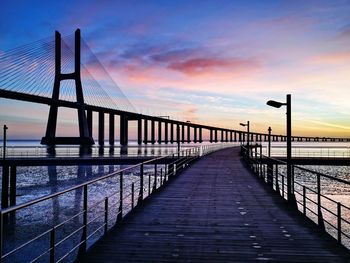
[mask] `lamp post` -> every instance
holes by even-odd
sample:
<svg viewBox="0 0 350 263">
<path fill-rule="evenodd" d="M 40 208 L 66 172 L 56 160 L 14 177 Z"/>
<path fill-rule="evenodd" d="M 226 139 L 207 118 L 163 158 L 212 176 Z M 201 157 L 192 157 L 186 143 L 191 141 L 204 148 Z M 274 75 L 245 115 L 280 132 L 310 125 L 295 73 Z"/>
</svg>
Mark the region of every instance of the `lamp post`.
<svg viewBox="0 0 350 263">
<path fill-rule="evenodd" d="M 271 132 L 272 130 L 270 126 L 268 129 L 268 157 L 271 157 Z"/>
<path fill-rule="evenodd" d="M 8 128 L 5 124 L 3 127 L 3 159 L 5 162 L 6 156 L 6 142 L 7 138 L 6 137 L 6 133 Z"/>
<path fill-rule="evenodd" d="M 250 123 L 248 120 L 247 123 L 240 123 L 241 126 L 247 127 L 247 145 L 248 155 L 248 159 L 250 156 L 250 151 L 249 147 L 250 139 Z"/>
<path fill-rule="evenodd" d="M 287 93 L 286 98 L 286 102 L 284 103 L 279 102 L 271 100 L 267 101 L 267 105 L 277 108 L 279 108 L 282 106 L 286 106 L 286 117 L 287 143 L 287 192 L 288 202 L 291 204 L 296 204 L 295 201 L 295 197 L 293 192 L 292 191 L 292 169 L 291 158 L 292 160 L 291 153 L 291 95 Z"/>
</svg>

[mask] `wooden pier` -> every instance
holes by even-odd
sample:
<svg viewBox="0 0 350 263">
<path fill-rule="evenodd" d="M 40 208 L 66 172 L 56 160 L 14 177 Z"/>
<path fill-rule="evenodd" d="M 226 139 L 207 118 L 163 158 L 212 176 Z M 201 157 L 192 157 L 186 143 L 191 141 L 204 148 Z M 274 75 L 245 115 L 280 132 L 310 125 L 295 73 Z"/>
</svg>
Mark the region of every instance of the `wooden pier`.
<svg viewBox="0 0 350 263">
<path fill-rule="evenodd" d="M 177 177 L 163 190 L 156 194 L 135 210 L 133 214 L 125 220 L 123 224 L 111 230 L 107 236 L 95 244 L 80 262 L 264 262 L 350 262 L 350 254 L 348 250 L 337 245 L 336 241 L 320 231 L 317 226 L 307 220 L 298 212 L 292 209 L 275 193 L 251 174 L 244 166 L 239 157 L 238 148 L 230 148 L 213 153 L 201 159 Z"/>
</svg>

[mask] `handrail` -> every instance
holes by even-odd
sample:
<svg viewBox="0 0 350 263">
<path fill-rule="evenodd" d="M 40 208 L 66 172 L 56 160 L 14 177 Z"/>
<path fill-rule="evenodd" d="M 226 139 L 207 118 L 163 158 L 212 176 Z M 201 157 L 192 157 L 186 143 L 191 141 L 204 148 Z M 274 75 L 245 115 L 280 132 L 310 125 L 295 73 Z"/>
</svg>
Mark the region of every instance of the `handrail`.
<svg viewBox="0 0 350 263">
<path fill-rule="evenodd" d="M 50 245 L 46 250 L 44 248 L 39 251 L 40 255 L 35 257 L 34 262 L 44 256 L 49 256 L 51 263 L 61 261 L 79 247 L 79 251 L 86 251 L 87 247 L 87 241 L 99 231 L 87 234 L 89 225 L 97 225 L 98 230 L 104 229 L 105 235 L 109 229 L 109 212 L 117 208 L 117 213 L 114 212 L 112 217 L 116 217 L 117 221 L 113 222 L 119 222 L 139 204 L 157 189 L 164 186 L 166 182 L 184 168 L 195 159 L 212 152 L 223 148 L 235 146 L 234 144 L 228 143 L 221 143 L 208 146 L 202 146 L 184 149 L 176 153 L 172 153 L 166 156 L 157 157 L 153 159 L 142 162 L 88 181 L 58 192 L 44 196 L 28 202 L 0 210 L 0 262 L 4 259 L 14 254 L 31 245 L 35 241 L 42 237 L 49 235 Z M 4 244 L 4 225 L 11 221 L 11 215 L 20 210 L 45 201 L 50 200 L 66 193 L 74 191 L 79 189 L 83 190 L 83 207 L 74 212 L 69 218 L 50 227 L 49 224 L 47 230 L 37 234 L 34 238 L 17 245 L 10 251 L 3 252 Z M 101 200 L 97 201 L 90 205 L 88 202 L 88 186 L 97 182 L 105 180 L 114 176 L 119 176 L 119 184 L 120 190 L 110 193 L 106 192 Z M 83 231 L 81 241 L 59 259 L 55 253 L 56 248 L 68 240 L 81 231 Z M 127 171 L 131 171 L 136 168 L 140 168 L 140 174 L 136 182 L 140 184 L 140 188 L 137 188 L 138 194 L 134 193 L 134 185 L 135 181 L 131 183 L 131 193 L 125 188 L 130 186 L 129 182 L 126 186 L 123 182 L 123 176 Z M 145 184 L 144 181 L 147 177 L 143 167 L 154 163 L 155 167 L 152 173 L 152 186 L 150 180 L 148 183 L 148 192 L 144 191 Z M 167 165 L 162 180 L 162 168 L 160 177 L 155 162 L 170 157 L 175 160 Z M 70 226 L 74 228 L 68 233 L 56 240 L 56 233 L 61 226 L 72 223 Z M 103 214 L 97 215 L 92 219 L 88 219 L 87 213 L 96 212 L 95 208 L 104 204 Z M 75 223 L 71 220 L 82 217 L 83 223 Z M 117 197 L 117 202 L 109 204 L 109 199 Z M 124 212 L 124 201 L 129 208 Z M 103 224 L 99 225 L 102 219 Z M 151 179 L 150 174 L 147 179 Z M 136 200 L 136 206 L 134 205 Z"/>
<path fill-rule="evenodd" d="M 296 208 L 306 216 L 308 211 L 317 217 L 317 223 L 322 231 L 326 231 L 331 236 L 337 240 L 339 244 L 344 246 L 350 249 L 350 237 L 342 228 L 342 223 L 348 224 L 348 229 L 350 229 L 350 221 L 343 217 L 342 209 L 345 209 L 350 212 L 350 207 L 343 204 L 328 197 L 321 193 L 321 186 L 320 181 L 321 177 L 336 181 L 346 185 L 350 185 L 350 181 L 345 180 L 329 175 L 316 171 L 292 164 L 292 174 L 294 178 L 295 169 L 299 169 L 304 172 L 310 173 L 317 177 L 317 185 L 315 190 L 296 181 L 292 180 L 293 185 L 292 186 L 293 192 L 299 195 L 302 200 L 296 200 Z M 241 146 L 241 153 L 245 161 L 254 174 L 262 178 L 264 182 L 268 184 L 285 199 L 285 179 L 286 175 L 279 172 L 277 167 L 280 165 L 286 165 L 286 162 L 277 162 L 269 164 L 262 162 L 262 158 L 267 159 L 277 160 L 254 151 L 254 157 L 252 157 L 251 150 L 248 150 L 245 146 Z M 325 199 L 329 202 L 336 206 L 336 212 L 332 211 L 329 207 L 322 205 L 321 197 Z M 322 215 L 322 211 L 327 212 L 330 217 L 335 217 L 337 222 L 333 224 Z M 332 228 L 336 230 L 337 234 L 336 238 L 332 236 L 332 232 L 328 232 L 324 224 L 326 223 Z M 313 193 L 316 196 L 315 200 L 310 199 L 306 194 L 306 190 Z M 313 203 L 312 207 L 317 207 L 316 212 L 306 205 L 309 202 Z M 295 184 L 302 188 L 302 192 L 301 192 L 294 188 Z M 341 238 L 347 238 L 348 242 L 344 243 Z M 282 190 L 280 193 L 280 184 L 281 183 Z M 301 206 L 302 212 L 299 208 L 297 204 Z M 282 180 L 279 179 L 281 176 Z"/>
</svg>

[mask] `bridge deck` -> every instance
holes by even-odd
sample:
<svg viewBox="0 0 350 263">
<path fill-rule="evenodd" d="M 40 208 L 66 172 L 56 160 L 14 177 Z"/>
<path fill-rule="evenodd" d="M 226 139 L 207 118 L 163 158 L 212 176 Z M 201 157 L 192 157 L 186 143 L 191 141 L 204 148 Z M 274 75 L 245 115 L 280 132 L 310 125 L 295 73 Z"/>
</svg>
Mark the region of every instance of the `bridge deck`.
<svg viewBox="0 0 350 263">
<path fill-rule="evenodd" d="M 142 206 L 119 228 L 115 229 L 91 249 L 83 260 L 85 262 L 252 262 L 260 261 L 317 262 L 350 262 L 349 254 L 345 249 L 337 247 L 335 242 L 323 234 L 318 233 L 317 228 L 296 212 L 291 212 L 282 200 L 263 185 L 245 169 L 238 156 L 238 149 L 227 149 L 212 154 L 201 159 L 173 181 L 165 190 L 158 193 Z"/>
</svg>

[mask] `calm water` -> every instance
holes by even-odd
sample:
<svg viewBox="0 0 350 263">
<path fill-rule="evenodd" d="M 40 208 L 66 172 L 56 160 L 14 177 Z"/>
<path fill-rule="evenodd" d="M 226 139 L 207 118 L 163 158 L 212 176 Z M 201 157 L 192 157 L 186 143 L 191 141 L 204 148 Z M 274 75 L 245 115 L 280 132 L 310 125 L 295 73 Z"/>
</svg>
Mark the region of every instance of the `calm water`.
<svg viewBox="0 0 350 263">
<path fill-rule="evenodd" d="M 57 192 L 112 172 L 128 167 L 127 165 L 95 165 L 61 166 L 49 166 L 17 167 L 17 205 L 43 196 Z M 83 195 L 82 190 L 75 190 L 59 197 L 38 204 L 22 210 L 16 214 L 16 224 L 5 231 L 6 236 L 5 253 L 19 244 L 29 240 L 38 234 L 49 229 L 54 225 L 63 222 L 83 209 Z M 90 233 L 97 229 L 103 222 L 104 197 L 119 191 L 120 178 L 118 174 L 107 179 L 89 186 L 88 193 L 89 207 L 94 206 L 88 216 L 92 221 Z M 148 145 L 144 147 L 139 147 L 132 141 L 127 150 L 117 147 L 111 152 L 109 147 L 104 147 L 102 152 L 98 147 L 94 147 L 91 155 L 106 156 L 134 155 L 141 156 L 156 156 L 170 154 L 177 151 L 176 144 Z M 350 143 L 294 143 L 293 156 L 321 156 L 346 157 L 349 151 Z M 45 156 L 49 153 L 46 148 L 40 146 L 38 141 L 8 141 L 8 155 L 14 157 Z M 322 179 L 322 194 L 323 194 L 350 207 L 350 190 L 348 186 Z M 135 195 L 140 191 L 139 180 L 140 169 L 129 170 L 124 176 L 124 193 L 123 214 L 127 213 L 131 208 L 131 184 L 134 183 Z M 314 166 L 308 168 L 347 180 L 350 180 L 350 167 L 344 166 Z M 78 216 L 57 230 L 57 241 L 61 240 L 82 223 L 82 216 Z M 70 240 L 63 242 L 57 249 L 57 256 L 63 256 L 65 251 L 71 249 L 73 245 L 78 243 L 82 232 L 78 230 Z M 315 189 L 315 175 L 296 171 L 295 181 Z M 109 219 L 109 229 L 116 221 L 119 205 L 119 195 L 115 195 L 108 201 L 111 208 Z M 39 254 L 30 248 L 25 248 L 21 253 L 17 253 L 7 262 L 25 262 L 29 256 L 33 258 Z M 154 165 L 145 166 L 145 192 L 147 193 L 149 185 L 155 185 Z M 56 152 L 57 156 L 79 156 L 79 147 L 57 147 Z M 280 156 L 286 153 L 283 147 L 286 143 L 273 143 L 272 154 Z M 49 244 L 49 234 L 34 243 L 42 249 Z M 160 174 L 164 172 L 165 165 L 157 165 L 157 185 L 160 185 Z M 103 233 L 103 229 L 94 234 L 88 245 L 92 244 Z M 321 201 L 332 211 L 336 211 L 333 202 Z M 336 222 L 336 218 L 324 211 L 325 218 L 331 222 Z M 183 144 L 182 149 L 197 146 L 200 144 Z M 307 194 L 310 199 L 315 200 L 316 195 L 310 191 Z M 72 261 L 77 254 L 77 249 L 67 260 Z M 344 215 L 350 222 L 350 213 L 344 210 Z M 266 153 L 267 144 L 263 142 L 263 153 Z M 344 227 L 349 235 L 350 227 L 344 224 Z M 285 173 L 284 169 L 281 165 L 280 172 Z M 2 177 L 2 167 L 0 173 Z"/>
</svg>

